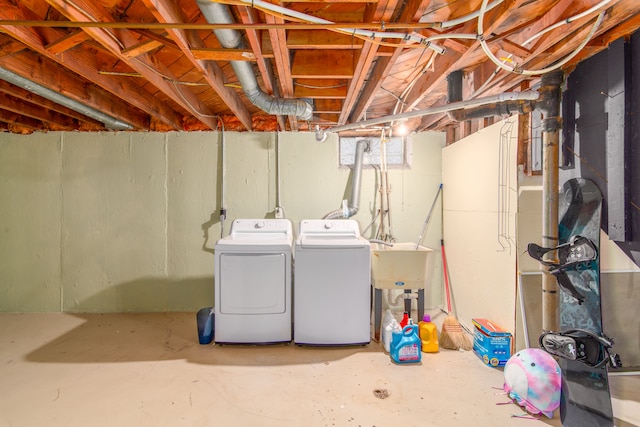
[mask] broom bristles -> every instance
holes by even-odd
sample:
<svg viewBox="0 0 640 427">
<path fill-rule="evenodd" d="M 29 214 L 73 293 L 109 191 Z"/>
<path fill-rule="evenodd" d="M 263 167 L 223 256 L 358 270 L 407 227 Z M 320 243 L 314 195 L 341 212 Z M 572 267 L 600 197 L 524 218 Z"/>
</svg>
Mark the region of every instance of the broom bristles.
<svg viewBox="0 0 640 427">
<path fill-rule="evenodd" d="M 439 341 L 439 345 L 444 348 L 452 350 L 458 350 L 462 349 L 469 352 L 473 347 L 472 343 L 464 330 L 454 316 L 448 316 L 443 322 L 441 335 Z"/>
</svg>

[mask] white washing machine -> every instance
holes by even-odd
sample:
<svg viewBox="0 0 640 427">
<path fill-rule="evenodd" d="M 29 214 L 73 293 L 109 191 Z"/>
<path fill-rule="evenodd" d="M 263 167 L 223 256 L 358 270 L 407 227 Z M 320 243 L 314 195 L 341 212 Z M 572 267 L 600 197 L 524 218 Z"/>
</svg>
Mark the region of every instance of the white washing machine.
<svg viewBox="0 0 640 427">
<path fill-rule="evenodd" d="M 289 342 L 292 338 L 292 314 L 291 305 L 293 235 L 291 221 L 284 219 L 238 219 L 232 223 L 229 236 L 219 239 L 215 246 L 215 313 L 214 342 L 219 343 L 262 343 Z"/>
<path fill-rule="evenodd" d="M 302 345 L 347 345 L 366 344 L 370 342 L 371 292 L 371 258 L 369 241 L 360 236 L 358 223 L 353 220 L 302 220 L 300 226 L 295 248 L 294 285 L 294 343 Z"/>
</svg>

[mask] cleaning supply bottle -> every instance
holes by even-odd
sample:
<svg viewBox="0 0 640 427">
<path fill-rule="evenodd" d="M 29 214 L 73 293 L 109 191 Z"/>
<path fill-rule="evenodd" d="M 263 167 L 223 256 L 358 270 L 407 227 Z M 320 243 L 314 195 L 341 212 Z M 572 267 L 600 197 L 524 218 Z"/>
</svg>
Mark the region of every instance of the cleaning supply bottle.
<svg viewBox="0 0 640 427">
<path fill-rule="evenodd" d="M 409 363 L 418 363 L 421 361 L 420 340 L 417 330 L 417 326 L 411 322 L 399 331 L 393 331 L 392 340 L 390 351 L 390 355 L 393 361 L 400 364 Z"/>
<path fill-rule="evenodd" d="M 384 341 L 383 337 L 385 329 L 395 317 L 390 309 L 387 309 L 384 314 L 384 315 L 381 320 L 380 329 L 379 333 L 381 338 L 381 341 L 384 345 Z"/>
<path fill-rule="evenodd" d="M 394 331 L 397 332 L 401 332 L 401 329 L 396 319 L 392 317 L 390 321 L 386 324 L 382 333 L 382 341 L 384 349 L 388 353 L 390 353 L 392 339 Z"/>
<path fill-rule="evenodd" d="M 418 323 L 419 329 L 419 334 L 421 342 L 422 350 L 424 352 L 438 352 L 439 350 L 438 334 L 436 325 L 431 322 L 430 314 L 426 314 L 423 316 L 423 320 Z"/>
<path fill-rule="evenodd" d="M 391 311 L 392 310 L 387 309 L 384 313 L 380 327 L 380 340 L 385 351 L 389 354 L 389 349 L 391 345 L 391 333 L 393 330 L 393 326 L 390 322 L 397 322 L 395 317 Z"/>
<path fill-rule="evenodd" d="M 409 319 L 409 314 L 408 312 L 404 312 L 403 317 L 400 322 L 401 329 L 402 328 L 403 328 L 409 323 L 410 317 Z"/>
</svg>

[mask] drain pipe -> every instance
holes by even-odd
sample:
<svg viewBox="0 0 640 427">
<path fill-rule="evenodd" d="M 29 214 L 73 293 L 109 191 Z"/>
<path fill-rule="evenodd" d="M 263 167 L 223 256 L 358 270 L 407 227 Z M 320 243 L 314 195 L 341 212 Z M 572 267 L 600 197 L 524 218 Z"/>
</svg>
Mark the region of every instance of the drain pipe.
<svg viewBox="0 0 640 427">
<path fill-rule="evenodd" d="M 259 86 L 252 67 L 250 63 L 245 61 L 229 61 L 236 74 L 244 92 L 252 104 L 269 114 L 276 115 L 296 116 L 300 120 L 308 121 L 312 118 L 313 108 L 309 103 L 296 99 L 276 98 L 263 92 Z M 211 24 L 231 24 L 235 22 L 227 5 L 210 1 L 197 0 L 198 5 L 207 22 Z M 239 31 L 228 29 L 218 29 L 213 31 L 223 48 L 238 49 L 244 48 L 244 41 Z"/>
<path fill-rule="evenodd" d="M 376 125 L 387 123 L 404 119 L 409 119 L 434 114 L 463 109 L 469 109 L 474 107 L 513 100 L 527 100 L 534 101 L 538 99 L 539 95 L 537 91 L 524 91 L 522 92 L 508 92 L 486 97 L 450 103 L 441 106 L 431 107 L 421 110 L 415 110 L 403 113 L 386 116 L 338 126 L 326 129 L 322 129 L 318 126 L 316 126 L 315 134 L 316 140 L 321 142 L 325 140 L 328 132 L 336 133 L 348 130 L 361 129 Z"/>
<path fill-rule="evenodd" d="M 513 99 L 500 102 L 489 103 L 464 110 L 454 110 L 447 112 L 450 118 L 459 121 L 496 115 L 506 115 L 516 113 L 527 113 L 536 108 L 544 114 L 543 127 L 543 182 L 542 247 L 554 247 L 558 245 L 559 163 L 559 133 L 562 128 L 562 120 L 560 116 L 561 92 L 560 87 L 564 79 L 564 73 L 559 70 L 542 75 L 539 92 L 539 99 Z M 558 303 L 559 298 L 557 280 L 549 271 L 549 267 L 541 265 L 542 275 L 542 329 L 546 332 L 559 330 Z M 460 101 L 462 97 L 462 72 L 453 72 L 448 77 L 448 93 L 450 102 Z"/>
<path fill-rule="evenodd" d="M 359 140 L 356 144 L 355 156 L 354 160 L 351 196 L 349 203 L 345 200 L 342 208 L 331 212 L 324 216 L 323 219 L 332 219 L 349 218 L 353 216 L 358 212 L 359 208 L 361 180 L 363 165 L 363 161 L 365 149 L 368 149 L 369 144 L 367 140 Z"/>
<path fill-rule="evenodd" d="M 495 102 L 467 109 L 452 110 L 447 112 L 448 117 L 455 121 L 459 122 L 474 119 L 496 116 L 508 116 L 514 114 L 526 114 L 534 110 L 535 104 L 533 100 L 521 99 L 515 99 L 513 100 L 506 100 L 499 102 Z M 462 84 L 463 74 L 462 70 L 458 70 L 451 73 L 447 76 L 448 100 L 449 103 L 462 101 Z"/>
<path fill-rule="evenodd" d="M 449 117 L 454 120 L 459 122 L 473 119 L 484 118 L 494 116 L 507 116 L 515 114 L 527 114 L 534 110 L 535 104 L 531 101 L 519 101 L 506 101 L 502 103 L 494 103 L 468 110 L 459 110 L 448 112 Z"/>
<path fill-rule="evenodd" d="M 559 163 L 559 134 L 562 128 L 562 120 L 560 116 L 561 96 L 561 85 L 564 79 L 564 74 L 562 70 L 542 75 L 540 91 L 541 99 L 535 106 L 543 113 L 543 182 L 542 247 L 554 247 L 558 245 Z M 549 271 L 549 267 L 541 265 L 542 277 L 542 328 L 544 332 L 559 330 L 558 296 L 558 287 L 556 279 Z"/>
</svg>

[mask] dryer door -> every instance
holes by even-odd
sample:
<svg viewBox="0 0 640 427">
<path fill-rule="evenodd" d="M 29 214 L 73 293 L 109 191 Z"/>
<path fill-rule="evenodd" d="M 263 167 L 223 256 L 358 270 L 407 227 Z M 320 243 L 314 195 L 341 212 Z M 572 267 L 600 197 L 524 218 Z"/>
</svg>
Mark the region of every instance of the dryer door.
<svg viewBox="0 0 640 427">
<path fill-rule="evenodd" d="M 220 295 L 219 308 L 222 314 L 269 314 L 284 313 L 286 308 L 285 295 L 287 276 L 286 253 L 261 254 L 249 253 L 222 253 L 220 257 L 220 277 L 218 277 L 220 288 Z"/>
</svg>

